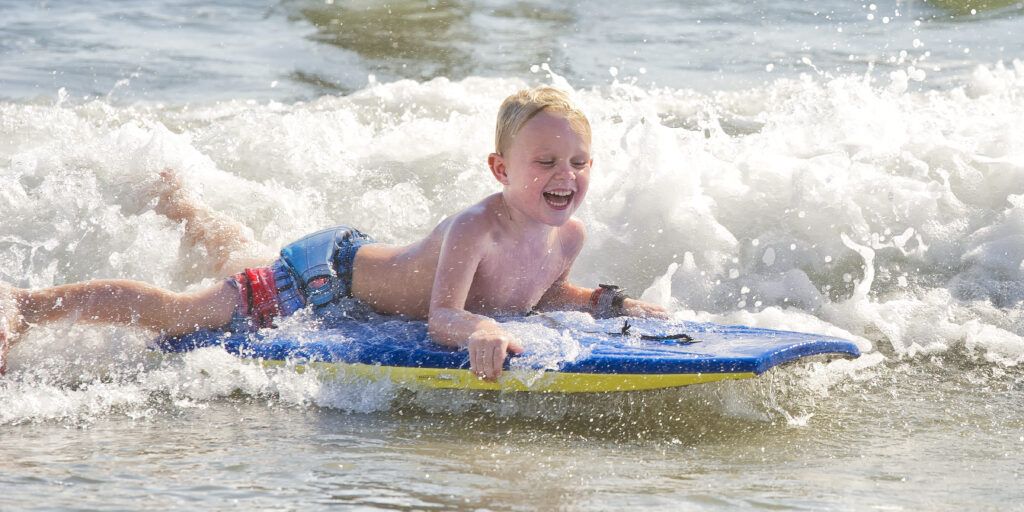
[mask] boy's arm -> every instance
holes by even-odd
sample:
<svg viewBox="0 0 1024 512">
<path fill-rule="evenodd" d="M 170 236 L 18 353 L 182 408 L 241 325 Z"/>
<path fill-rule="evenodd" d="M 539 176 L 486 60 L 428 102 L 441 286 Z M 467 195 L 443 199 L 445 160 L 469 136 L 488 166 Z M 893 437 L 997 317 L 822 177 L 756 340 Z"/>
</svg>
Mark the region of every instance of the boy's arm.
<svg viewBox="0 0 1024 512">
<path fill-rule="evenodd" d="M 590 311 L 589 298 L 593 290 L 582 287 L 569 283 L 567 280 L 569 270 L 562 274 L 544 294 L 536 306 L 536 310 L 543 311 L 566 310 L 575 310 Z"/>
<path fill-rule="evenodd" d="M 597 289 L 584 288 L 567 282 L 568 270 L 565 275 L 561 276 L 549 289 L 538 303 L 537 309 L 542 311 L 563 310 L 582 310 L 595 315 L 604 314 L 593 302 L 592 298 Z M 632 316 L 667 318 L 669 314 L 662 306 L 630 298 L 626 298 L 623 303 L 623 309 L 626 314 Z"/>
<path fill-rule="evenodd" d="M 524 349 L 492 319 L 465 311 L 465 305 L 472 282 L 482 254 L 481 241 L 488 238 L 473 221 L 462 222 L 456 218 L 445 235 L 443 240 L 432 290 L 428 318 L 428 330 L 431 338 L 442 344 L 458 347 L 466 347 L 469 351 L 472 372 L 485 380 L 496 381 L 501 372 L 508 352 L 521 353 Z"/>
<path fill-rule="evenodd" d="M 572 265 L 582 248 L 586 237 L 586 231 L 582 223 L 574 219 L 567 227 L 563 246 L 568 262 L 566 268 L 545 293 L 535 308 L 541 311 L 564 310 L 583 310 L 595 315 L 605 314 L 594 303 L 593 298 L 596 290 L 592 288 L 586 288 L 571 284 L 568 280 Z M 630 298 L 625 298 L 622 305 L 626 314 L 633 316 L 647 316 L 667 318 L 668 314 L 664 307 Z"/>
</svg>

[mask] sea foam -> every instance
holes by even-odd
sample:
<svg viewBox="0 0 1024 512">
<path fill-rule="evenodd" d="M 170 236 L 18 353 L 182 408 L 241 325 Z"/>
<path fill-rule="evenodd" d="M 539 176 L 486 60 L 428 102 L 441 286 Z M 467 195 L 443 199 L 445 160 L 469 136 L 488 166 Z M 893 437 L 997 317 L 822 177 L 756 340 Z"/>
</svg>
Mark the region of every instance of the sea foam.
<svg viewBox="0 0 1024 512">
<path fill-rule="evenodd" d="M 578 215 L 588 226 L 588 242 L 573 269 L 572 280 L 586 286 L 612 281 L 669 307 L 678 318 L 817 332 L 855 339 L 874 360 L 961 351 L 981 363 L 1010 368 L 1024 361 L 1024 263 L 1024 112 L 1024 63 L 979 66 L 965 86 L 921 91 L 879 86 L 867 75 L 808 75 L 800 79 L 781 79 L 750 90 L 711 92 L 620 83 L 571 91 L 593 121 L 595 162 L 590 191 Z M 321 226 L 343 223 L 359 226 L 382 242 L 411 242 L 446 216 L 499 189 L 486 169 L 497 106 L 505 95 L 531 84 L 521 80 L 472 77 L 462 80 L 375 82 L 352 94 L 294 103 L 235 101 L 189 106 L 149 103 L 115 106 L 99 100 L 0 104 L 0 279 L 19 286 L 40 287 L 95 278 L 133 278 L 177 289 L 196 289 L 217 282 L 200 254 L 182 243 L 182 227 L 152 212 L 155 171 L 168 166 L 178 169 L 190 190 L 216 211 L 245 223 L 268 252 Z M 48 353 L 115 353 L 106 369 L 97 357 L 81 368 L 64 358 L 75 377 L 49 377 L 56 387 L 90 381 L 105 370 L 141 384 L 140 396 L 100 405 L 80 393 L 57 393 L 67 412 L 142 403 L 151 392 L 193 401 L 234 393 L 272 394 L 294 404 L 325 404 L 365 411 L 386 406 L 394 391 L 384 390 L 349 395 L 302 378 L 296 380 L 191 354 L 179 366 L 140 364 L 135 356 L 148 341 L 143 333 L 114 334 L 56 326 L 29 336 L 11 352 L 11 370 L 23 373 L 47 364 Z M 223 376 L 185 390 L 170 383 L 195 372 Z M 550 71 L 538 70 L 537 82 L 572 85 Z M 60 416 L 44 409 L 22 409 L 24 417 Z"/>
</svg>

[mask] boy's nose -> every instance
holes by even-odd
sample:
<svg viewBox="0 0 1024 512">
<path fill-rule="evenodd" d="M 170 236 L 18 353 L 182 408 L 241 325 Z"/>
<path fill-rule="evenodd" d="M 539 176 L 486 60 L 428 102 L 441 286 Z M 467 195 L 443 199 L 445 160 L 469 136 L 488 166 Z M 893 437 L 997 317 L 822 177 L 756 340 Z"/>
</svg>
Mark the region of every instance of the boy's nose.
<svg viewBox="0 0 1024 512">
<path fill-rule="evenodd" d="M 560 177 L 565 177 L 569 179 L 574 179 L 580 170 L 575 167 L 567 160 L 561 162 L 557 169 L 556 175 Z"/>
</svg>

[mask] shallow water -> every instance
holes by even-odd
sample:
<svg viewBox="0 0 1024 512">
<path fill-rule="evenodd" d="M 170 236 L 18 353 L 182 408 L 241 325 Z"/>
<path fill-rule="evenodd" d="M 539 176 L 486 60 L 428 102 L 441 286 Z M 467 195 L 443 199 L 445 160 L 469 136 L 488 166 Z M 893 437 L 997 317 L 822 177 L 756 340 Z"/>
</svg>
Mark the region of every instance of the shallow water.
<svg viewBox="0 0 1024 512">
<path fill-rule="evenodd" d="M 1024 131 L 1024 40 L 1016 35 L 1024 5 L 1007 1 L 978 5 L 925 2 L 683 5 L 659 1 L 632 8 L 602 2 L 563 6 L 524 2 L 271 2 L 0 4 L 0 280 L 35 287 L 118 276 L 188 290 L 214 282 L 201 254 L 183 244 L 181 228 L 152 212 L 153 169 L 179 168 L 189 188 L 212 208 L 246 223 L 269 250 L 328 223 L 351 223 L 390 243 L 412 240 L 448 214 L 496 190 L 484 167 L 498 102 L 517 88 L 548 82 L 572 89 L 594 125 L 595 174 L 581 212 L 590 236 L 571 277 L 580 284 L 614 281 L 669 307 L 678 318 L 824 333 L 855 340 L 865 355 L 856 361 L 801 362 L 749 380 L 666 391 L 589 396 L 529 395 L 397 390 L 382 384 L 325 382 L 284 369 L 263 369 L 209 348 L 177 357 L 147 351 L 152 335 L 132 329 L 61 324 L 35 330 L 11 351 L 11 372 L 0 385 L 0 479 L 8 503 L 19 509 L 320 508 L 331 505 L 396 509 L 614 509 L 629 508 L 1014 509 L 1021 498 L 1024 466 Z"/>
<path fill-rule="evenodd" d="M 635 507 L 869 509 L 1011 508 L 1019 485 L 1021 420 L 1008 413 L 1019 406 L 1020 383 L 994 377 L 984 369 L 972 377 L 988 381 L 982 390 L 966 385 L 961 371 L 922 375 L 899 363 L 873 368 L 874 378 L 859 377 L 833 388 L 828 395 L 796 390 L 809 376 L 802 372 L 775 374 L 758 383 L 735 383 L 661 392 L 577 397 L 526 395 L 511 396 L 391 392 L 390 406 L 378 412 L 356 413 L 333 407 L 296 406 L 271 395 L 235 393 L 213 399 L 183 400 L 156 394 L 143 403 L 115 405 L 93 418 L 8 424 L 2 454 L 13 462 L 3 474 L 9 502 L 42 508 L 305 508 L 339 504 L 377 508 L 608 509 Z M 907 390 L 892 374 L 900 373 L 898 380 L 932 384 L 928 391 Z M 800 415 L 791 420 L 775 410 Z"/>
</svg>

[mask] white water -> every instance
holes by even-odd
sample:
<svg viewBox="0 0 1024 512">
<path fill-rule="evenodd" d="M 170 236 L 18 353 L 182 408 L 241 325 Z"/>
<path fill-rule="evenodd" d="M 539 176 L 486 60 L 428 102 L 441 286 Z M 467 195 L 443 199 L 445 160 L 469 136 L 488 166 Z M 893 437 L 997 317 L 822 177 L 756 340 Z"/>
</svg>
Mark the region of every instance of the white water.
<svg viewBox="0 0 1024 512">
<path fill-rule="evenodd" d="M 978 67 L 970 84 L 947 91 L 910 92 L 872 86 L 868 76 L 805 76 L 798 81 L 780 80 L 758 89 L 712 96 L 668 88 L 645 89 L 622 83 L 574 92 L 595 125 L 595 178 L 581 215 L 590 237 L 571 277 L 580 284 L 615 281 L 670 306 L 677 317 L 827 333 L 859 339 L 864 350 L 898 358 L 960 350 L 998 367 L 1014 367 L 1024 360 L 1024 145 L 1023 64 Z M 178 289 L 209 285 L 198 253 L 185 254 L 180 227 L 153 213 L 150 190 L 156 168 L 174 167 L 209 206 L 246 224 L 270 249 L 324 225 L 349 222 L 388 242 L 408 242 L 452 212 L 497 189 L 482 164 L 490 145 L 495 104 L 525 82 L 475 78 L 374 84 L 352 95 L 293 104 L 238 101 L 185 109 L 146 104 L 117 108 L 100 101 L 2 105 L 5 137 L 0 278 L 21 286 L 38 287 L 101 277 L 134 278 Z M 54 334 L 16 346 L 10 361 L 14 371 L 36 368 L 62 349 L 88 359 L 108 338 L 86 344 Z M 145 334 L 124 337 L 120 356 L 133 361 Z M 539 72 L 538 80 L 566 85 L 560 76 Z"/>
</svg>

